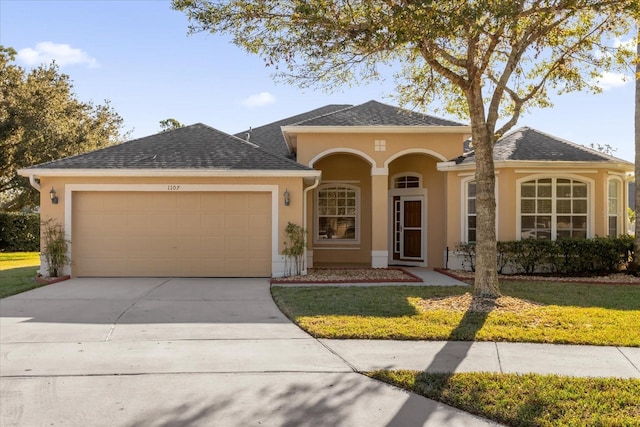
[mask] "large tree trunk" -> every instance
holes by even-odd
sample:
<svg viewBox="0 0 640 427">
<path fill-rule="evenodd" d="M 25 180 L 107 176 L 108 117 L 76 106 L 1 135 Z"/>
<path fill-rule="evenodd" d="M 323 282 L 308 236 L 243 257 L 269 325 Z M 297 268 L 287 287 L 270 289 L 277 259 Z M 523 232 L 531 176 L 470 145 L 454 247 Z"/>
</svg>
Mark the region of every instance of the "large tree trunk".
<svg viewBox="0 0 640 427">
<path fill-rule="evenodd" d="M 635 209 L 636 213 L 635 228 L 634 253 L 634 265 L 636 270 L 636 274 L 640 274 L 640 219 L 638 216 L 640 209 L 640 180 L 638 179 L 640 176 L 640 83 L 639 79 L 640 75 L 640 22 L 638 22 L 637 49 L 636 67 L 635 92 L 635 178 L 636 182 L 635 189 Z"/>
<path fill-rule="evenodd" d="M 493 148 L 495 136 L 486 123 L 484 112 L 484 106 L 482 100 L 481 90 L 478 86 L 476 92 L 470 95 L 470 112 L 472 127 L 472 138 L 476 161 L 476 249 L 476 260 L 474 290 L 474 296 L 481 297 L 496 298 L 500 296 L 497 271 L 496 216 L 495 187 L 495 173 L 493 157 Z"/>
</svg>

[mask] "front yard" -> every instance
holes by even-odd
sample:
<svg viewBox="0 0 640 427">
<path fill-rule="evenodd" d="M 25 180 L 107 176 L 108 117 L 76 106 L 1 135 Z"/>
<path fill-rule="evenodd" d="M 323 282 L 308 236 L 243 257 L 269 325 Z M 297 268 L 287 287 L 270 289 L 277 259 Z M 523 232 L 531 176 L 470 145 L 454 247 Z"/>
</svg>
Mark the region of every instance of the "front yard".
<svg viewBox="0 0 640 427">
<path fill-rule="evenodd" d="M 503 307 L 484 307 L 476 311 L 467 309 L 471 298 L 462 296 L 471 289 L 459 286 L 443 287 L 414 286 L 386 287 L 316 287 L 298 288 L 272 287 L 272 293 L 277 304 L 288 317 L 311 335 L 322 338 L 358 339 L 493 341 L 631 346 L 640 347 L 640 286 L 620 285 L 602 285 L 571 283 L 527 281 L 510 281 L 501 283 L 501 292 L 508 297 Z"/>
<path fill-rule="evenodd" d="M 509 426 L 640 426 L 640 380 L 611 378 L 575 378 L 562 376 L 529 374 L 525 375 L 480 373 L 441 374 L 410 371 L 379 371 L 367 374 L 373 378 L 386 382 L 469 412 Z"/>
<path fill-rule="evenodd" d="M 33 289 L 42 286 L 35 282 L 36 273 L 40 265 L 39 252 L 24 252 L 6 253 L 0 252 L 0 298 L 4 298 L 13 295 Z"/>
<path fill-rule="evenodd" d="M 506 281 L 500 284 L 503 297 L 494 305 L 472 299 L 469 287 L 454 286 L 448 287 L 310 287 L 304 288 L 272 287 L 272 294 L 280 309 L 299 326 L 315 337 L 365 339 L 500 341 L 601 345 L 640 346 L 640 285 L 601 285 L 559 282 L 525 281 Z M 579 378 L 563 376 L 530 374 L 525 375 L 475 372 L 455 374 L 406 371 L 376 371 L 367 375 L 466 411 L 509 426 L 573 426 L 577 425 L 640 426 L 640 380 L 615 378 Z"/>
</svg>

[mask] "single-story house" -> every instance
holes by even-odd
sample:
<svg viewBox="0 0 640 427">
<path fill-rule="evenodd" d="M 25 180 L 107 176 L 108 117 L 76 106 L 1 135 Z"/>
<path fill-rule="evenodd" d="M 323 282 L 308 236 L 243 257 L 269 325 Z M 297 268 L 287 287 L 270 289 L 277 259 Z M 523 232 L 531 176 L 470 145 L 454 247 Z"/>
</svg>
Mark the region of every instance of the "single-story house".
<svg viewBox="0 0 640 427">
<path fill-rule="evenodd" d="M 372 101 L 359 105 L 330 105 L 231 136 L 201 123 L 175 129 L 103 149 L 19 170 L 41 193 L 41 215 L 63 224 L 71 242 L 69 273 L 74 276 L 281 276 L 284 272 L 284 229 L 290 221 L 307 229 L 307 266 L 345 263 L 382 267 L 393 265 L 445 267 L 455 262 L 448 253 L 459 242 L 475 241 L 475 161 L 469 126 Z M 591 237 L 624 234 L 627 224 L 628 181 L 633 177 L 634 164 L 526 127 L 505 134 L 495 145 L 495 154 L 498 239 Z"/>
</svg>

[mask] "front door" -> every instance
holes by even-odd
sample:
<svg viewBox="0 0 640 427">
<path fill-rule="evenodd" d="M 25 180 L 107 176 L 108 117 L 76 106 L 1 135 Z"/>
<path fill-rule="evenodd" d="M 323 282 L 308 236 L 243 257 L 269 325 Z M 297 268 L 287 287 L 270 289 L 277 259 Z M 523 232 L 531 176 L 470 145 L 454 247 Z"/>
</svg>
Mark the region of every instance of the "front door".
<svg viewBox="0 0 640 427">
<path fill-rule="evenodd" d="M 423 246 L 423 196 L 395 196 L 393 199 L 393 213 L 394 227 L 393 260 L 419 262 L 424 261 Z"/>
</svg>

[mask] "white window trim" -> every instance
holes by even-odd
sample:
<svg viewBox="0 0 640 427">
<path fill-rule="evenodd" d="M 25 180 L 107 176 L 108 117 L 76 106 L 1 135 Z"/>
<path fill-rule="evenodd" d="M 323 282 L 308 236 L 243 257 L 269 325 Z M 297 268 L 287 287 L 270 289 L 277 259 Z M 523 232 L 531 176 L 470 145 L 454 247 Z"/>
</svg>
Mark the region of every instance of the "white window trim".
<svg viewBox="0 0 640 427">
<path fill-rule="evenodd" d="M 316 249 L 343 249 L 338 246 L 351 245 L 359 245 L 360 243 L 361 229 L 361 188 L 344 182 L 334 182 L 329 184 L 324 183 L 317 187 L 314 192 L 314 224 L 313 239 L 314 245 L 318 244 L 333 245 L 339 245 L 335 248 L 331 248 L 327 246 L 317 247 L 313 247 Z M 355 190 L 356 194 L 356 209 L 355 220 L 356 234 L 355 239 L 351 240 L 333 239 L 318 239 L 319 221 L 319 206 L 318 199 L 319 193 L 323 188 L 342 187 Z"/>
<path fill-rule="evenodd" d="M 418 178 L 418 187 L 411 187 L 415 189 L 420 188 L 422 188 L 423 184 L 423 178 L 422 174 L 414 172 L 406 172 L 404 173 L 399 173 L 392 176 L 390 181 L 390 189 L 400 189 L 395 187 L 395 185 L 396 179 L 407 176 L 410 177 L 414 177 Z"/>
<path fill-rule="evenodd" d="M 624 189 L 625 182 L 620 176 L 609 176 L 606 182 L 605 201 L 605 230 L 609 236 L 609 217 L 611 216 L 609 212 L 609 183 L 615 180 L 618 184 L 617 201 L 618 199 L 617 226 L 616 235 L 610 237 L 617 237 L 626 232 L 625 208 L 626 208 Z"/>
<path fill-rule="evenodd" d="M 468 225 L 467 221 L 468 211 L 468 183 L 476 180 L 475 175 L 467 176 L 461 180 L 461 198 L 460 213 L 461 217 L 460 222 L 460 242 L 468 243 Z M 500 210 L 499 197 L 499 179 L 497 175 L 495 177 L 495 186 L 494 191 L 496 206 L 495 218 L 496 220 L 496 240 L 499 240 L 499 214 Z M 476 205 L 476 217 L 477 215 L 477 203 Z"/>
<path fill-rule="evenodd" d="M 580 175 L 572 174 L 564 174 L 556 173 L 554 174 L 541 174 L 531 175 L 516 180 L 516 240 L 521 240 L 521 219 L 522 215 L 521 208 L 521 187 L 522 183 L 534 180 L 550 178 L 555 180 L 560 179 L 570 179 L 582 182 L 587 184 L 587 224 L 586 237 L 591 239 L 594 235 L 595 225 L 595 180 Z M 552 198 L 553 213 L 551 214 L 554 218 L 558 215 L 556 211 L 556 197 Z M 555 235 L 552 235 L 552 240 L 556 241 L 557 235 L 557 230 L 552 224 L 552 230 L 555 230 Z M 555 188 L 554 184 L 551 188 Z"/>
</svg>

